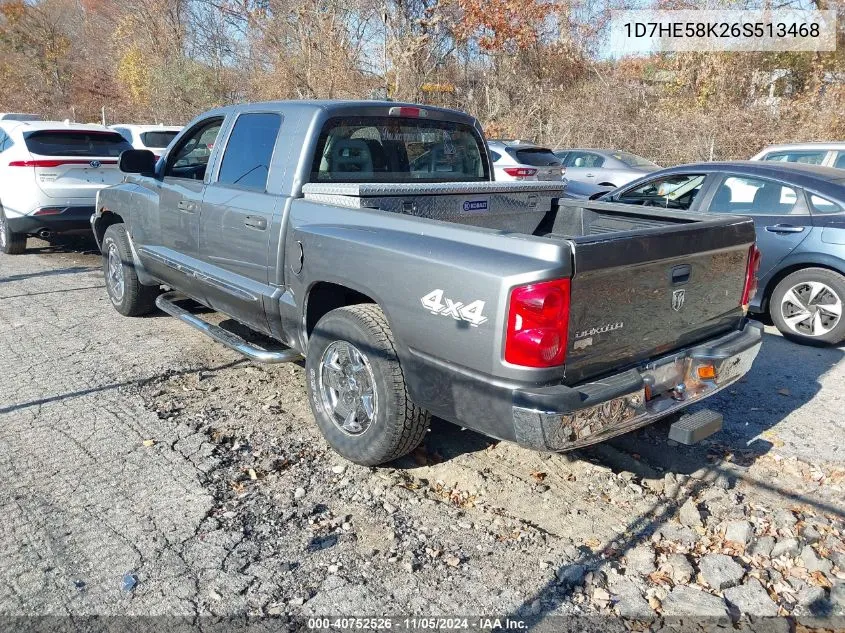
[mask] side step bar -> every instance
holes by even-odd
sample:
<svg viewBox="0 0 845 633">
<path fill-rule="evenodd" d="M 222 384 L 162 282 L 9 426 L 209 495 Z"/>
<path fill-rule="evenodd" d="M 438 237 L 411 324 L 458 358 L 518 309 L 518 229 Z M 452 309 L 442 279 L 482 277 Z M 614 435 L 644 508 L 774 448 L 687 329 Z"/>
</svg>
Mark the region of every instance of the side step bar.
<svg viewBox="0 0 845 633">
<path fill-rule="evenodd" d="M 166 313 L 177 318 L 198 330 L 218 342 L 242 354 L 251 360 L 262 363 L 281 363 L 299 360 L 303 357 L 297 352 L 291 349 L 286 349 L 278 351 L 269 351 L 252 344 L 238 336 L 218 326 L 206 322 L 177 305 L 177 301 L 187 300 L 185 296 L 178 292 L 173 291 L 159 295 L 156 299 L 156 306 Z"/>
</svg>

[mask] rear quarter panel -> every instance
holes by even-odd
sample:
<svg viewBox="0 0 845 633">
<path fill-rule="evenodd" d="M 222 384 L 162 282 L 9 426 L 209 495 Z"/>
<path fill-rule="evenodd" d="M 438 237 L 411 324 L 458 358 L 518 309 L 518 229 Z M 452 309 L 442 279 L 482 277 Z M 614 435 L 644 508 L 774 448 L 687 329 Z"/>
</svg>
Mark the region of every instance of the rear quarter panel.
<svg viewBox="0 0 845 633">
<path fill-rule="evenodd" d="M 312 286 L 320 281 L 341 284 L 368 295 L 384 309 L 398 343 L 400 358 L 419 356 L 507 380 L 542 382 L 562 377 L 562 368 L 536 370 L 509 366 L 504 362 L 502 349 L 509 292 L 513 286 L 542 279 L 571 275 L 571 251 L 569 244 L 405 216 L 371 209 L 348 209 L 297 199 L 291 205 L 286 251 L 297 252 L 300 242 L 304 254 L 302 269 L 298 274 L 287 268 L 286 280 L 295 297 L 305 298 Z M 473 313 L 480 318 L 476 324 L 445 309 L 451 305 L 470 306 L 484 304 Z M 435 290 L 443 292 L 439 300 L 445 310 L 435 314 L 422 301 L 436 302 Z M 304 299 L 294 302 L 304 310 Z M 300 330 L 304 314 L 298 315 Z"/>
</svg>

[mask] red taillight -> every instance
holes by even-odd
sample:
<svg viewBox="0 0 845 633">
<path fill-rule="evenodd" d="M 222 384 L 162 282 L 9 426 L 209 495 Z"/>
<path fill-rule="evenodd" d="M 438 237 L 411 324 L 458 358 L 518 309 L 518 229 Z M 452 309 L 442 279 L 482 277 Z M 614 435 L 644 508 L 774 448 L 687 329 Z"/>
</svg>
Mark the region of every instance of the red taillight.
<svg viewBox="0 0 845 633">
<path fill-rule="evenodd" d="M 530 367 L 551 367 L 564 364 L 566 353 L 570 298 L 570 279 L 561 279 L 516 287 L 511 292 L 505 346 L 505 360 L 510 363 Z"/>
<path fill-rule="evenodd" d="M 396 106 L 389 109 L 389 116 L 396 116 L 412 118 L 427 118 L 427 111 L 424 109 L 416 107 L 404 106 Z"/>
<path fill-rule="evenodd" d="M 112 164 L 117 164 L 117 160 L 105 160 L 89 159 L 85 160 L 69 159 L 59 159 L 57 160 L 41 160 L 19 161 L 11 161 L 9 164 L 10 167 L 25 167 L 52 168 L 67 164 L 72 164 L 89 165 L 93 162 L 97 162 L 101 165 Z"/>
<path fill-rule="evenodd" d="M 741 300 L 741 304 L 744 308 L 748 306 L 756 293 L 758 285 L 757 273 L 759 268 L 761 255 L 755 244 L 749 248 L 747 263 L 745 281 Z"/>
<path fill-rule="evenodd" d="M 537 169 L 525 168 L 508 167 L 504 168 L 504 172 L 513 177 L 528 177 L 533 176 L 537 173 Z"/>
<path fill-rule="evenodd" d="M 57 215 L 62 213 L 63 208 L 59 207 L 44 207 L 33 213 L 32 215 L 37 216 Z"/>
</svg>

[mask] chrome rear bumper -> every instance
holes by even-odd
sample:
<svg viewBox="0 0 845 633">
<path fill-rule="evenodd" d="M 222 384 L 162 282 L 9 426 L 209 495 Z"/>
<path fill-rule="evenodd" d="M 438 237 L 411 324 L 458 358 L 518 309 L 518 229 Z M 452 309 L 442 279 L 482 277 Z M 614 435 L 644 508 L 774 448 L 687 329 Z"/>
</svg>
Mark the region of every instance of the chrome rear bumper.
<svg viewBox="0 0 845 633">
<path fill-rule="evenodd" d="M 547 406 L 554 403 L 554 388 L 543 389 L 542 394 L 526 392 L 523 398 L 515 399 L 513 414 L 516 439 L 521 444 L 534 449 L 564 451 L 596 443 L 641 427 L 710 396 L 738 380 L 749 371 L 759 351 L 762 340 L 762 325 L 748 321 L 743 328 L 703 344 L 688 348 L 642 366 L 601 380 L 572 387 L 561 387 L 562 400 L 571 401 L 571 389 L 579 391 L 581 407 Z M 700 379 L 699 368 L 714 368 L 715 378 Z M 546 407 L 531 406 L 532 396 L 540 396 Z"/>
</svg>

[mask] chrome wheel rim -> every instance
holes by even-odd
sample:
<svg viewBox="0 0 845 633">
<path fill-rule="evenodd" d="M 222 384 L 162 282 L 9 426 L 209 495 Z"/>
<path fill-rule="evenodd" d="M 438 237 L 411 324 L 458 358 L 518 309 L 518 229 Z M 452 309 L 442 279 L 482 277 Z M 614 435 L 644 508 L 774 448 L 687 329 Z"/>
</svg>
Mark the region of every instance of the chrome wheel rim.
<svg viewBox="0 0 845 633">
<path fill-rule="evenodd" d="M 333 423 L 343 432 L 349 435 L 362 435 L 374 422 L 377 409 L 377 398 L 373 373 L 367 357 L 353 345 L 345 341 L 335 341 L 327 347 L 321 358 L 319 388 L 322 402 Z"/>
<path fill-rule="evenodd" d="M 842 316 L 842 300 L 830 286 L 821 282 L 811 281 L 799 283 L 788 290 L 781 301 L 781 313 L 785 323 L 794 332 L 804 336 L 815 337 L 827 334 L 837 326 Z"/>
<path fill-rule="evenodd" d="M 7 228 L 5 215 L 0 211 L 0 246 L 6 247 L 7 239 L 6 230 Z"/>
<path fill-rule="evenodd" d="M 122 262 L 116 245 L 112 243 L 109 247 L 107 264 L 108 264 L 107 282 L 109 289 L 109 293 L 114 303 L 118 303 L 122 300 L 124 293 L 124 276 Z"/>
</svg>

